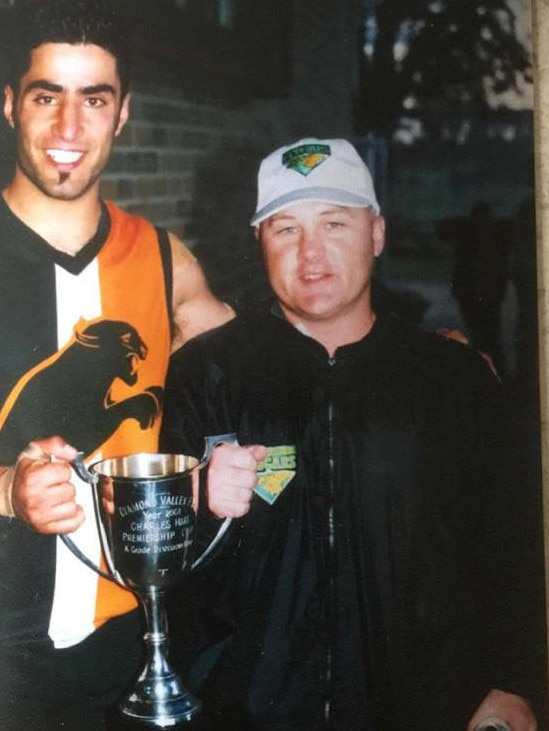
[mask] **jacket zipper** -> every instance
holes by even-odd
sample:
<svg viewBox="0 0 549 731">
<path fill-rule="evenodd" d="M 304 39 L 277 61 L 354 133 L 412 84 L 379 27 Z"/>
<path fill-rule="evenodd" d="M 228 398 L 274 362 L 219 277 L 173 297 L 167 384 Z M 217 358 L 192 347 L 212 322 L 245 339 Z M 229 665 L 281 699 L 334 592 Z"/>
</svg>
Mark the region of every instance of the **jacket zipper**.
<svg viewBox="0 0 549 731">
<path fill-rule="evenodd" d="M 324 715 L 327 729 L 331 728 L 331 690 L 333 666 L 333 658 L 332 653 L 335 592 L 335 540 L 334 499 L 335 490 L 334 479 L 334 410 L 332 386 L 333 382 L 333 368 L 336 364 L 336 359 L 332 357 L 327 360 L 330 371 L 327 411 L 328 421 L 328 455 L 329 477 L 329 501 L 327 521 L 328 535 L 328 569 L 329 573 L 327 611 L 327 634 L 325 664 L 325 692 Z"/>
</svg>

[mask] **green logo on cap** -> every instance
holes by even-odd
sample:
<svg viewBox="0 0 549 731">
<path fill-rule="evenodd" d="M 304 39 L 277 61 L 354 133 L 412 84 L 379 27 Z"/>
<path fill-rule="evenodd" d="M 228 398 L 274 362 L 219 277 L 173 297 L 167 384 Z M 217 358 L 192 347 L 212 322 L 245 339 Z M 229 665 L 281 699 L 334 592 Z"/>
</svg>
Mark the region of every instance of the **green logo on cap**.
<svg viewBox="0 0 549 731">
<path fill-rule="evenodd" d="M 329 145 L 321 144 L 306 144 L 290 149 L 283 154 L 282 163 L 287 167 L 305 176 L 310 173 L 332 154 Z"/>
</svg>

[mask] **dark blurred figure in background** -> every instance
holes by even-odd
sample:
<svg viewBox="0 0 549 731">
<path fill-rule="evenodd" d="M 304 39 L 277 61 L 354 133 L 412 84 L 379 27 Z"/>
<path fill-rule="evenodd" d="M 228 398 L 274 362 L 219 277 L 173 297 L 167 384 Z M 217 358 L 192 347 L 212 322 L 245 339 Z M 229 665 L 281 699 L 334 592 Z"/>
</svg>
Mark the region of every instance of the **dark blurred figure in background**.
<svg viewBox="0 0 549 731">
<path fill-rule="evenodd" d="M 502 343 L 502 305 L 509 277 L 509 247 L 512 229 L 507 221 L 496 219 L 490 204 L 485 201 L 479 201 L 472 206 L 469 217 L 445 219 L 437 224 L 437 235 L 454 246 L 454 262 L 451 280 L 452 293 L 458 304 L 467 334 L 473 347 L 490 356 L 501 378 L 505 379 L 507 372 Z"/>
</svg>

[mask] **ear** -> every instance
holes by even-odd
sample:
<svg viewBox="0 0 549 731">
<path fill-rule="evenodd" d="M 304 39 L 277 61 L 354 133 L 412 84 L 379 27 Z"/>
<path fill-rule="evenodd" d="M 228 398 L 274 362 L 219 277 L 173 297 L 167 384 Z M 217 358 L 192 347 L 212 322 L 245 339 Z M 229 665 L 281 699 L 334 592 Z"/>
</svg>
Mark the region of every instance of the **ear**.
<svg viewBox="0 0 549 731">
<path fill-rule="evenodd" d="M 14 103 L 14 94 L 13 90 L 11 86 L 7 85 L 4 89 L 4 115 L 9 125 L 13 129 L 14 127 L 13 111 Z"/>
<path fill-rule="evenodd" d="M 374 257 L 378 257 L 383 251 L 385 243 L 385 221 L 384 217 L 380 215 L 376 215 L 372 222 L 372 231 L 373 249 Z"/>
<path fill-rule="evenodd" d="M 257 241 L 260 242 L 260 227 L 259 225 L 254 227 L 254 236 Z"/>
<path fill-rule="evenodd" d="M 118 136 L 121 132 L 125 125 L 128 120 L 130 111 L 130 93 L 127 93 L 123 99 L 121 105 L 117 127 L 115 131 L 115 136 Z"/>
</svg>

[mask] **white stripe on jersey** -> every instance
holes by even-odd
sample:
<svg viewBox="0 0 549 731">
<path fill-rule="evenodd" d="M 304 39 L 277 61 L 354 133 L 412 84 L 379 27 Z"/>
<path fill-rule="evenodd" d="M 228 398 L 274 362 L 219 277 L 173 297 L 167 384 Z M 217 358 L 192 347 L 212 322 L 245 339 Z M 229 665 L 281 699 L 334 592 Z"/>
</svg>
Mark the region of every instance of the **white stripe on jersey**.
<svg viewBox="0 0 549 731">
<path fill-rule="evenodd" d="M 95 630 L 94 621 L 98 575 L 76 558 L 58 538 L 54 597 L 48 633 L 57 648 L 72 646 L 81 641 Z M 73 335 L 74 327 L 80 318 L 88 320 L 98 317 L 102 314 L 98 262 L 96 258 L 78 275 L 73 275 L 60 267 L 55 266 L 58 330 L 58 348 L 62 347 Z M 93 506 L 92 487 L 73 474 L 72 479 L 77 491 L 77 500 L 84 510 L 86 517 L 84 524 L 69 536 L 83 553 L 98 565 L 100 558 L 100 546 Z"/>
</svg>

